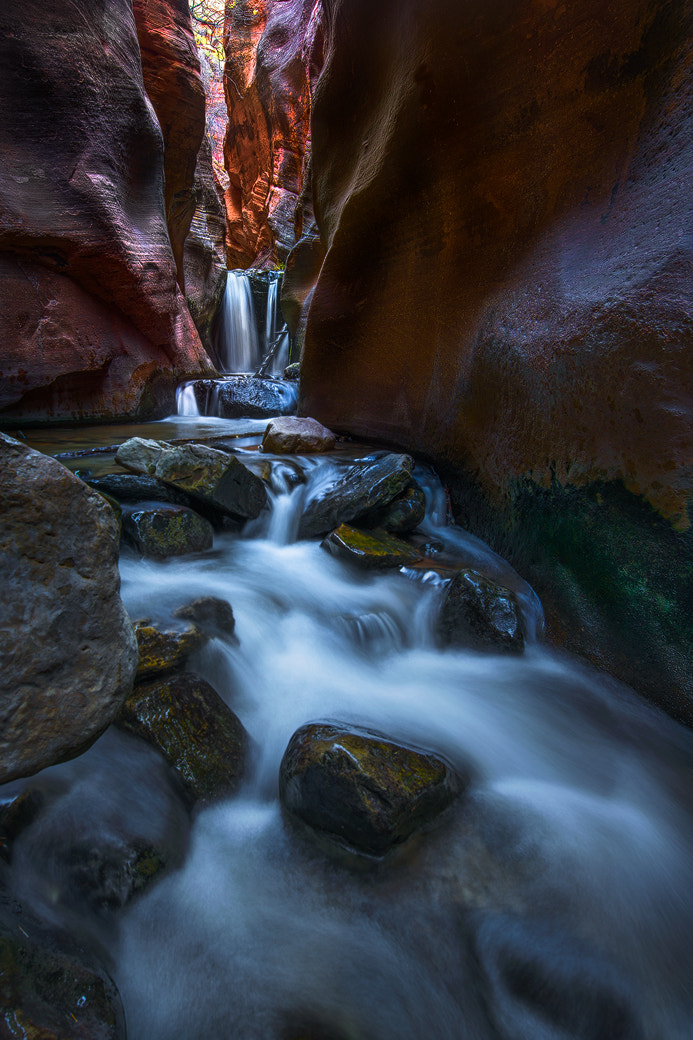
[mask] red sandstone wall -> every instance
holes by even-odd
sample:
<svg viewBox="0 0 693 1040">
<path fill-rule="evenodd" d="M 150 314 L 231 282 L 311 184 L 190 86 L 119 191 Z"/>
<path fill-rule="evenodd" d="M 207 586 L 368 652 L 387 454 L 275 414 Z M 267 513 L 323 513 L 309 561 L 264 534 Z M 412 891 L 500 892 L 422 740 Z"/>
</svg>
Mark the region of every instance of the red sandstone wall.
<svg viewBox="0 0 693 1040">
<path fill-rule="evenodd" d="M 310 100 L 308 61 L 311 34 L 320 0 L 236 0 L 227 4 L 225 42 L 226 50 L 225 85 L 229 122 L 224 151 L 229 184 L 226 194 L 228 230 L 228 266 L 234 268 L 284 260 L 295 239 L 294 216 L 303 181 L 303 170 L 309 132 Z"/>
<path fill-rule="evenodd" d="M 100 419 L 159 414 L 172 408 L 175 381 L 211 370 L 180 292 L 164 214 L 162 137 L 143 87 L 139 47 L 130 0 L 85 0 L 76 6 L 55 0 L 29 0 L 24 6 L 4 5 L 0 17 L 0 295 L 0 417 L 4 423 L 52 419 Z"/>
</svg>

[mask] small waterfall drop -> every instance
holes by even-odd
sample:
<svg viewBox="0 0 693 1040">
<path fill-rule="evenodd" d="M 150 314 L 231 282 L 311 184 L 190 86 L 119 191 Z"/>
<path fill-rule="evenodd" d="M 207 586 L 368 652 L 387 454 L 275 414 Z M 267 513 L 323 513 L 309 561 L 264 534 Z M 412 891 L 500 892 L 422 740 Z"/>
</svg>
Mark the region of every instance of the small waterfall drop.
<svg viewBox="0 0 693 1040">
<path fill-rule="evenodd" d="M 279 305 L 280 288 L 282 275 L 280 271 L 262 271 L 252 269 L 228 271 L 217 336 L 218 363 L 222 373 L 255 373 L 261 375 L 280 375 L 288 360 L 289 339 Z M 261 313 L 264 296 L 264 314 Z"/>
<path fill-rule="evenodd" d="M 221 333 L 219 337 L 219 366 L 224 373 L 255 371 L 260 359 L 260 345 L 257 330 L 250 282 L 246 272 L 233 270 L 227 273 L 226 287 L 222 307 Z"/>
<path fill-rule="evenodd" d="M 195 395 L 194 386 L 192 382 L 179 386 L 176 391 L 176 410 L 178 415 L 183 416 L 194 417 L 201 416 Z"/>
</svg>

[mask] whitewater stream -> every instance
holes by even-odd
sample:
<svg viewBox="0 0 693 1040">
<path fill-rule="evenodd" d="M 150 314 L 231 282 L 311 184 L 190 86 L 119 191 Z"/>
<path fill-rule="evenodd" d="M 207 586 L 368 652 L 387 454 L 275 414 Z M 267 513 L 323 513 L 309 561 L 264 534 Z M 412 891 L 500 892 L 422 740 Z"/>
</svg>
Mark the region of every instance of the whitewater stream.
<svg viewBox="0 0 693 1040">
<path fill-rule="evenodd" d="M 433 622 L 445 581 L 435 568 L 365 573 L 328 555 L 317 540 L 296 541 L 297 520 L 307 500 L 333 476 L 340 457 L 274 460 L 270 507 L 237 534 L 217 533 L 210 553 L 157 563 L 140 559 L 126 548 L 121 555 L 122 595 L 131 617 L 161 619 L 198 595 L 220 596 L 234 607 L 238 645 L 212 638 L 187 667 L 209 681 L 242 720 L 254 744 L 250 767 L 239 794 L 187 816 L 155 752 L 122 731 L 110 730 L 81 758 L 41 774 L 58 794 L 51 811 L 19 839 L 12 866 L 15 890 L 41 912 L 97 944 L 121 992 L 130 1040 L 609 1040 L 692 1040 L 692 744 L 689 732 L 643 704 L 626 687 L 541 643 L 541 608 L 529 586 L 482 543 L 449 523 L 444 491 L 430 470 L 416 469 L 427 493 L 427 517 L 423 531 L 433 554 L 475 567 L 517 590 L 532 638 L 522 658 L 434 647 Z M 474 778 L 469 790 L 435 824 L 380 860 L 350 855 L 317 840 L 281 815 L 277 767 L 295 728 L 320 718 L 355 724 L 439 753 Z M 63 883 L 60 844 L 86 833 L 95 842 L 125 835 L 154 839 L 169 849 L 173 867 L 117 915 L 103 919 L 70 902 Z M 156 437 L 236 434 L 243 424 L 182 417 L 138 431 Z M 236 449 L 254 461 L 262 423 L 249 424 Z"/>
</svg>

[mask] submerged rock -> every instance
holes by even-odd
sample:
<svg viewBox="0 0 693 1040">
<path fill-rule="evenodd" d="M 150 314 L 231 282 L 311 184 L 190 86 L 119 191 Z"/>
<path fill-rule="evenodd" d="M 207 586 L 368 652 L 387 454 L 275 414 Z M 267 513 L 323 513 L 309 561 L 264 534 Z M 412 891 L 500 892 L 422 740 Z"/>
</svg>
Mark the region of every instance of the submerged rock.
<svg viewBox="0 0 693 1040">
<path fill-rule="evenodd" d="M 178 608 L 174 612 L 174 617 L 192 621 L 207 635 L 233 641 L 238 642 L 235 632 L 235 620 L 232 608 L 228 601 L 212 596 L 206 596 L 197 598 L 189 603 Z"/>
<path fill-rule="evenodd" d="M 442 645 L 520 653 L 524 650 L 524 627 L 521 613 L 516 597 L 512 591 L 471 569 L 465 569 L 452 579 L 446 591 L 436 625 L 437 634 Z"/>
<path fill-rule="evenodd" d="M 21 1037 L 27 1040 L 125 1040 L 125 1022 L 120 997 L 110 977 L 94 960 L 93 956 L 64 937 L 48 932 L 18 908 L 11 908 L 0 904 L 0 1037 L 7 1038 Z"/>
<path fill-rule="evenodd" d="M 336 435 L 316 420 L 311 418 L 302 418 L 291 416 L 281 416 L 270 421 L 263 436 L 261 450 L 268 453 L 283 454 L 319 453 L 329 451 L 335 447 Z"/>
<path fill-rule="evenodd" d="M 206 642 L 207 636 L 194 625 L 164 630 L 148 621 L 135 621 L 134 626 L 139 653 L 136 682 L 180 668 L 188 657 Z"/>
<path fill-rule="evenodd" d="M 248 748 L 248 736 L 240 720 L 208 683 L 190 673 L 138 685 L 124 707 L 118 722 L 121 727 L 142 738 L 158 749 L 175 772 L 187 796 L 193 801 L 207 801 L 236 791 L 243 776 Z"/>
<path fill-rule="evenodd" d="M 12 846 L 14 842 L 24 829 L 32 824 L 45 805 L 45 794 L 38 788 L 30 787 L 6 800 L 0 795 L 0 857 L 7 862 L 11 860 Z"/>
<path fill-rule="evenodd" d="M 206 551 L 212 548 L 214 534 L 212 524 L 188 507 L 167 505 L 135 510 L 123 515 L 123 536 L 127 542 L 146 557 L 161 559 Z"/>
<path fill-rule="evenodd" d="M 233 455 L 201 444 L 192 443 L 178 446 L 141 438 L 132 438 L 119 447 L 116 458 L 120 464 L 136 473 L 152 476 L 230 515 L 245 518 L 255 518 L 266 504 L 267 495 L 264 483 Z"/>
<path fill-rule="evenodd" d="M 343 523 L 322 542 L 322 546 L 333 555 L 367 569 L 380 568 L 394 568 L 413 563 L 421 559 L 421 554 L 414 548 L 402 540 L 385 532 L 374 532 L 360 530 Z"/>
<path fill-rule="evenodd" d="M 294 733 L 283 756 L 279 776 L 280 798 L 288 812 L 316 830 L 369 855 L 381 856 L 394 845 L 404 841 L 449 806 L 464 785 L 449 765 L 436 755 L 391 741 L 377 734 L 330 723 L 313 723 L 302 727 Z"/>
<path fill-rule="evenodd" d="M 0 782 L 31 774 L 86 749 L 114 719 L 131 688 L 137 660 L 135 636 L 119 595 L 118 552 L 120 536 L 111 506 L 58 462 L 0 433 L 0 579 L 3 594 L 0 621 Z"/>
<path fill-rule="evenodd" d="M 327 533 L 343 523 L 358 522 L 359 517 L 377 507 L 386 505 L 406 488 L 411 480 L 413 461 L 409 455 L 389 454 L 375 458 L 363 460 L 351 466 L 329 486 L 323 489 L 319 496 L 309 501 L 299 523 L 298 538 L 308 538 Z"/>
</svg>

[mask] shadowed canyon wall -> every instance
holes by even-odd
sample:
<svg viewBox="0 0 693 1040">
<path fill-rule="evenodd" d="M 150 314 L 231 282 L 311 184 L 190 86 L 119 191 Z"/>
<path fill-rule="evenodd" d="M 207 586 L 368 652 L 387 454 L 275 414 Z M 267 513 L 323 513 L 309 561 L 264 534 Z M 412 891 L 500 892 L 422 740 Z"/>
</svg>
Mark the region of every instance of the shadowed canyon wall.
<svg viewBox="0 0 693 1040">
<path fill-rule="evenodd" d="M 308 62 L 320 8 L 320 0 L 235 0 L 227 2 L 225 35 L 226 59 L 224 78 L 229 124 L 224 148 L 226 169 L 229 177 L 226 199 L 228 229 L 227 258 L 230 269 L 284 261 L 296 238 L 295 213 L 303 185 L 305 157 L 309 147 L 310 93 Z"/>
<path fill-rule="evenodd" d="M 95 420 L 164 414 L 172 408 L 176 381 L 212 370 L 176 281 L 176 267 L 165 220 L 162 135 L 143 85 L 141 58 L 131 0 L 87 0 L 77 5 L 51 0 L 31 0 L 23 5 L 4 5 L 0 18 L 0 146 L 3 158 L 0 176 L 0 415 L 4 424 L 51 420 Z"/>
<path fill-rule="evenodd" d="M 545 604 L 549 636 L 625 679 L 679 717 L 693 718 L 693 551 L 690 520 L 692 462 L 693 264 L 692 3 L 643 0 L 514 3 L 448 0 L 325 0 L 325 64 L 312 101 L 312 163 L 315 212 L 326 252 L 310 308 L 302 363 L 301 410 L 338 430 L 423 452 L 446 473 L 457 517 L 507 555 L 535 585 Z"/>
</svg>

